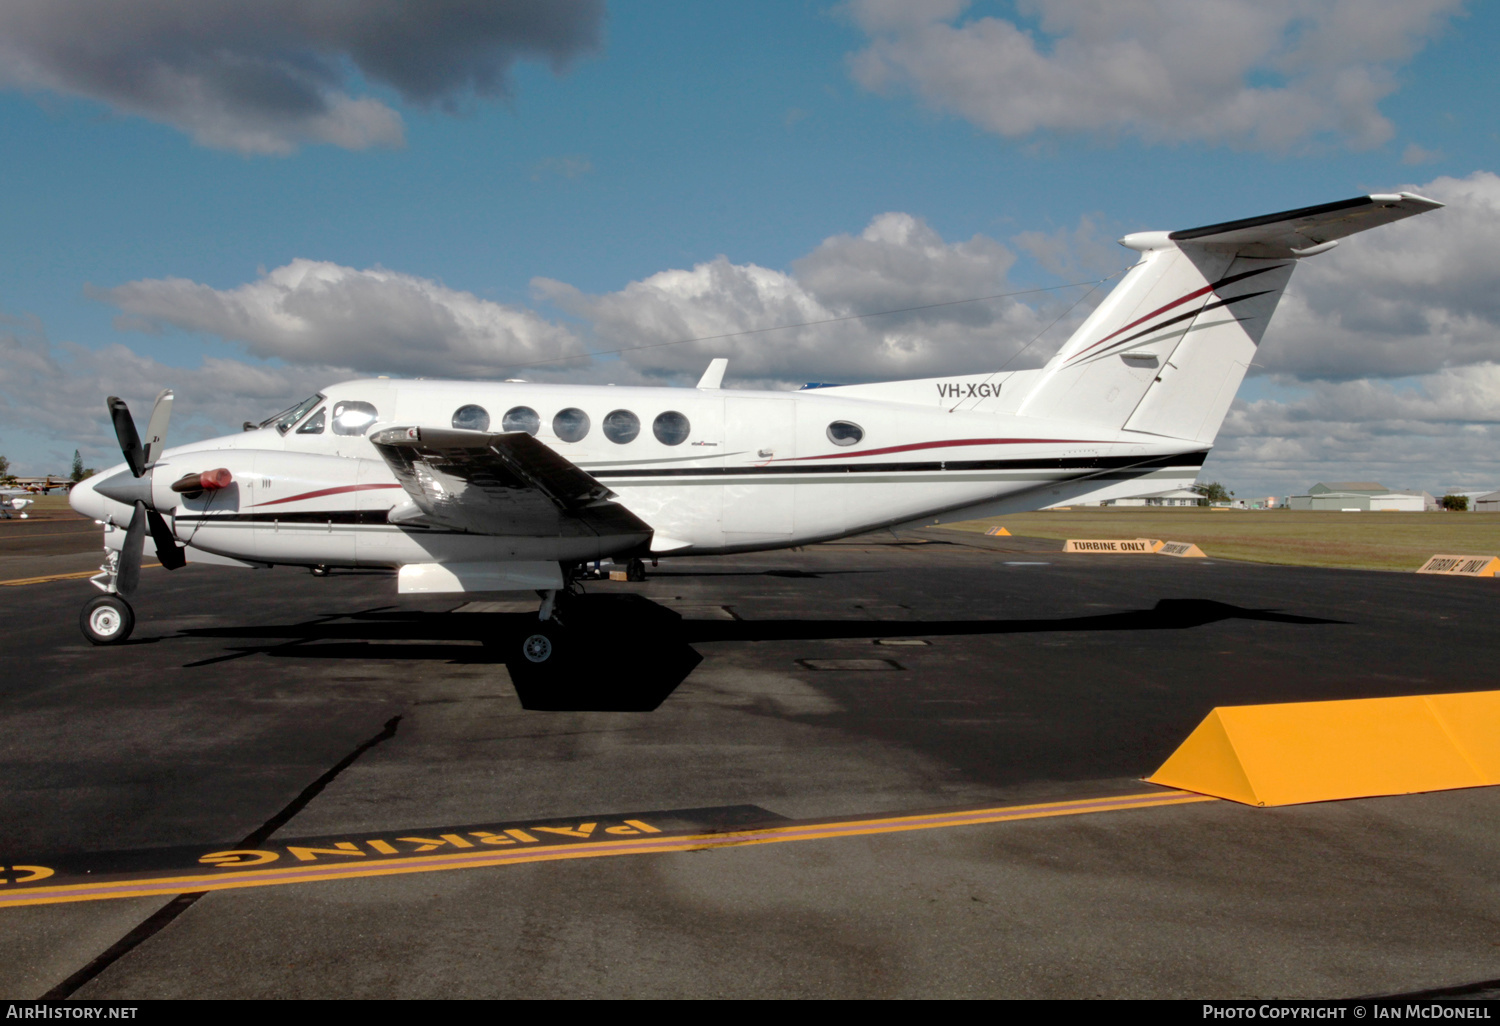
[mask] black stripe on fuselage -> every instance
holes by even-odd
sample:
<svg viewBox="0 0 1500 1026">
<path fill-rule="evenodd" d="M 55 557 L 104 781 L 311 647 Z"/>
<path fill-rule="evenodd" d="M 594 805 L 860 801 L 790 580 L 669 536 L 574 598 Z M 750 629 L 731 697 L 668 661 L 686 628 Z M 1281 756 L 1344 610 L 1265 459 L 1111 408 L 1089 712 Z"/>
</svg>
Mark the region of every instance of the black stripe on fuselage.
<svg viewBox="0 0 1500 1026">
<path fill-rule="evenodd" d="M 817 474 L 914 472 L 919 473 L 1004 470 L 1039 470 L 1110 471 L 1114 473 L 1084 473 L 1085 479 L 1122 480 L 1142 476 L 1150 471 L 1176 467 L 1200 467 L 1206 458 L 1207 450 L 1145 459 L 1130 457 L 1059 458 L 1022 460 L 986 460 L 868 464 L 815 465 L 721 468 L 692 468 L 599 472 L 592 476 L 613 479 L 709 477 L 725 480 L 752 477 Z M 389 525 L 386 510 L 314 511 L 238 513 L 177 514 L 177 522 L 204 524 L 219 522 L 278 524 L 399 526 L 403 529 L 427 533 L 460 533 L 415 523 Z"/>
<path fill-rule="evenodd" d="M 226 521 L 258 523 L 308 524 L 322 526 L 331 524 L 343 526 L 356 525 L 372 525 L 389 526 L 387 509 L 373 510 L 343 511 L 292 511 L 245 513 L 178 514 L 174 519 L 180 523 L 198 523 L 203 524 Z M 413 529 L 423 531 L 432 530 L 424 525 L 410 525 Z"/>
<path fill-rule="evenodd" d="M 743 477 L 812 474 L 934 472 L 997 470 L 1057 470 L 1154 469 L 1181 466 L 1201 467 L 1208 450 L 1145 459 L 1135 456 L 1095 457 L 1064 457 L 1000 460 L 956 460 L 915 462 L 820 464 L 785 464 L 715 468 L 645 469 L 598 471 L 591 475 L 600 480 L 675 477 Z"/>
</svg>

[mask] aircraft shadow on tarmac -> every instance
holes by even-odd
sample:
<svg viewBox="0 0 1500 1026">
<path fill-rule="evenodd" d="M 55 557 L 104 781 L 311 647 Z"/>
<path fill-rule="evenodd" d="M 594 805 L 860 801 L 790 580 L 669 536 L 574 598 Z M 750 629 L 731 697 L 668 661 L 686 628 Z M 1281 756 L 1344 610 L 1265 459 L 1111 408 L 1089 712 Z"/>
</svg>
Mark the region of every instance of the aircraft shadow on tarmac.
<svg viewBox="0 0 1500 1026">
<path fill-rule="evenodd" d="M 652 570 L 651 578 L 668 578 L 672 577 L 693 578 L 736 577 L 771 577 L 801 579 L 820 579 L 831 576 L 878 573 L 885 572 L 880 570 L 829 570 L 811 571 L 796 569 L 737 571 L 702 571 L 697 569 L 690 571 L 672 571 Z"/>
<path fill-rule="evenodd" d="M 560 667 L 542 673 L 519 659 L 519 640 L 537 621 L 526 613 L 439 613 L 381 608 L 329 615 L 300 623 L 182 630 L 176 637 L 211 639 L 281 639 L 274 643 L 241 647 L 184 665 L 197 667 L 253 655 L 299 659 L 385 660 L 443 660 L 453 664 L 506 664 L 524 709 L 560 711 L 651 711 L 660 706 L 703 659 L 691 646 L 703 642 L 875 639 L 890 637 L 972 636 L 1063 632 L 1185 630 L 1234 619 L 1303 625 L 1338 625 L 1345 621 L 1245 608 L 1211 600 L 1165 599 L 1148 609 L 1049 619 L 879 620 L 836 619 L 685 620 L 679 614 L 637 594 L 577 596 L 568 608 L 567 624 L 583 642 Z M 478 640 L 483 646 L 452 644 Z"/>
</svg>

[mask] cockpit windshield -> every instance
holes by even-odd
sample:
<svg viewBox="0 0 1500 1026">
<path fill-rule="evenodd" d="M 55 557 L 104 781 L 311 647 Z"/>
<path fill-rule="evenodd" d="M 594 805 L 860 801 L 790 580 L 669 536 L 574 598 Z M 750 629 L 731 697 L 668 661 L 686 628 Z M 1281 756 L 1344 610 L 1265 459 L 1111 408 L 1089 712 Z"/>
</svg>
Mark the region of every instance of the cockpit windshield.
<svg viewBox="0 0 1500 1026">
<path fill-rule="evenodd" d="M 259 426 L 263 428 L 274 426 L 280 434 L 284 435 L 306 414 L 316 405 L 325 398 L 322 394 L 317 394 L 274 416 L 264 421 Z"/>
</svg>

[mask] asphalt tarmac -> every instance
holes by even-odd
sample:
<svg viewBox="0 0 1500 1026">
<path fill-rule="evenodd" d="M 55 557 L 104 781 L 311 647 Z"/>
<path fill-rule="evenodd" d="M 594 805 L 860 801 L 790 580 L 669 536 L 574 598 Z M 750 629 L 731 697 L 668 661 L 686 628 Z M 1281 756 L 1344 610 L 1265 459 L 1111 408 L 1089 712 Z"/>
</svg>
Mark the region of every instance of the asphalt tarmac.
<svg viewBox="0 0 1500 1026">
<path fill-rule="evenodd" d="M 26 865 L 53 869 L 48 885 L 115 887 L 139 896 L 0 907 L 0 997 L 785 997 L 1335 997 L 1422 992 L 1500 979 L 1500 791 L 1480 789 L 1271 809 L 1177 798 L 1142 781 L 1215 705 L 1490 689 L 1497 683 L 1496 582 L 1134 556 L 1070 556 L 1018 538 L 959 545 L 937 532 L 730 558 L 663 561 L 644 584 L 597 582 L 570 615 L 585 638 L 563 680 L 511 679 L 509 642 L 528 622 L 527 603 L 398 599 L 390 576 L 190 568 L 143 571 L 134 639 L 111 649 L 86 644 L 76 614 L 94 590 L 81 578 L 0 587 L 1 903 L 28 888 Z M 34 552 L 0 528 L 0 581 L 97 566 L 96 537 L 81 528 L 69 551 Z M 214 889 L 239 850 L 260 851 L 283 876 L 243 889 Z M 386 875 L 358 875 L 387 849 L 406 860 Z M 720 844 L 726 830 L 762 843 Z M 290 868 L 331 874 L 305 883 Z"/>
</svg>

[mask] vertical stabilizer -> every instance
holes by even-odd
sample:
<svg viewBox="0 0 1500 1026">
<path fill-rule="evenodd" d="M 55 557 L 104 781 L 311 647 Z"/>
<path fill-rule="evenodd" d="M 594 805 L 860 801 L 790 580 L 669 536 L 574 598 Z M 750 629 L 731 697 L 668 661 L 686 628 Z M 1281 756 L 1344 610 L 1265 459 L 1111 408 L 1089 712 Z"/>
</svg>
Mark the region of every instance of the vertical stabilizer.
<svg viewBox="0 0 1500 1026">
<path fill-rule="evenodd" d="M 1019 409 L 1023 415 L 1068 420 L 1104 430 L 1117 429 L 1211 444 L 1249 366 L 1297 260 L 1330 250 L 1344 236 L 1442 206 L 1411 194 L 1371 196 L 1183 231 L 1135 233 L 1120 241 L 1143 256 L 1042 371 L 1039 382 Z"/>
</svg>

